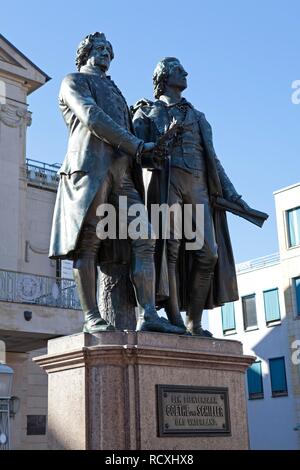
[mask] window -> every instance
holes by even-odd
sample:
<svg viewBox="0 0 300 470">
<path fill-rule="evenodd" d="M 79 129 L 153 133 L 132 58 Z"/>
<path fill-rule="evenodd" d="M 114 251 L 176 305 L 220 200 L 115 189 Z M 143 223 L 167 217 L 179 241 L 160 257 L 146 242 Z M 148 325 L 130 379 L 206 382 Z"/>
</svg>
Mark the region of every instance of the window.
<svg viewBox="0 0 300 470">
<path fill-rule="evenodd" d="M 245 330 L 253 329 L 258 326 L 257 325 L 256 304 L 255 298 L 255 294 L 254 294 L 242 297 L 242 307 L 243 311 L 244 327 Z"/>
<path fill-rule="evenodd" d="M 223 333 L 226 334 L 224 333 L 235 331 L 236 327 L 235 322 L 235 314 L 234 303 L 232 302 L 228 302 L 230 303 L 227 303 L 221 308 L 222 318 Z"/>
<path fill-rule="evenodd" d="M 288 239 L 288 243 L 289 247 L 293 247 L 299 245 L 300 245 L 300 207 L 298 207 L 287 211 L 287 221 Z"/>
<path fill-rule="evenodd" d="M 46 433 L 46 415 L 27 415 L 27 435 L 45 435 Z"/>
<path fill-rule="evenodd" d="M 258 361 L 254 363 L 248 368 L 247 373 L 247 379 L 248 387 L 249 399 L 259 399 L 264 398 L 263 386 L 262 373 L 261 365 L 261 361 Z"/>
<path fill-rule="evenodd" d="M 293 281 L 296 297 L 296 304 L 297 314 L 300 315 L 300 277 L 296 277 L 298 278 L 294 278 Z"/>
<path fill-rule="evenodd" d="M 283 396 L 289 395 L 288 394 L 286 377 L 285 362 L 284 357 L 269 359 L 270 374 L 271 378 L 272 397 Z"/>
<path fill-rule="evenodd" d="M 279 321 L 281 318 L 280 313 L 280 309 L 278 292 L 278 288 L 274 288 L 276 289 L 271 289 L 263 292 L 264 300 L 265 314 L 266 322 L 267 324 L 271 324 L 272 322 Z"/>
</svg>

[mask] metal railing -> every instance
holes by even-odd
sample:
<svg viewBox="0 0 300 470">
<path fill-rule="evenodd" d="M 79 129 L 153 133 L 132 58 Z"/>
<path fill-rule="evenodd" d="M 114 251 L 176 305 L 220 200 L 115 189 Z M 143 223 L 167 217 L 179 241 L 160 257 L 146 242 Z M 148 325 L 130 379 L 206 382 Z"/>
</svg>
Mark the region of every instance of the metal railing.
<svg viewBox="0 0 300 470">
<path fill-rule="evenodd" d="M 26 169 L 27 179 L 29 183 L 35 186 L 49 189 L 56 190 L 58 185 L 59 179 L 59 175 L 56 174 L 60 166 L 59 164 L 52 164 L 52 165 L 31 159 L 26 159 Z"/>
<path fill-rule="evenodd" d="M 79 310 L 81 309 L 74 280 L 24 273 L 15 272 L 15 271 L 0 270 L 0 301 L 12 302 L 28 304 L 36 304 L 36 305 Z"/>
<path fill-rule="evenodd" d="M 279 253 L 276 253 L 269 255 L 251 260 L 241 263 L 237 264 L 236 267 L 236 271 L 238 274 L 240 273 L 249 271 L 262 268 L 273 265 L 279 263 L 280 259 L 280 255 Z"/>
</svg>

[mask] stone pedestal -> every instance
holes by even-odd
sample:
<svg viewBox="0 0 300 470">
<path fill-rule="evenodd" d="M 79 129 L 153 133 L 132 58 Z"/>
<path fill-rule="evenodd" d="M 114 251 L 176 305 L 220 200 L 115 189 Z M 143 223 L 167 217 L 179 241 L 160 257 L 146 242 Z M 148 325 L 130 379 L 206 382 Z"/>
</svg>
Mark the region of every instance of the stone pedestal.
<svg viewBox="0 0 300 470">
<path fill-rule="evenodd" d="M 241 343 L 236 341 L 212 339 L 165 334 L 126 331 L 122 332 L 107 332 L 91 335 L 83 333 L 48 341 L 48 354 L 34 359 L 49 375 L 48 432 L 49 448 L 54 449 L 103 449 L 107 450 L 160 449 L 248 449 L 248 435 L 245 390 L 245 370 L 254 361 L 253 357 L 243 355 Z M 207 434 L 183 436 L 179 433 L 172 435 L 160 435 L 158 420 L 160 412 L 166 413 L 158 399 L 158 385 L 190 386 L 187 390 L 192 390 L 198 387 L 210 390 L 228 389 L 228 407 L 229 429 L 227 434 Z M 176 414 L 178 409 L 180 416 L 187 408 L 173 408 Z M 171 407 L 166 409 L 168 416 Z"/>
</svg>

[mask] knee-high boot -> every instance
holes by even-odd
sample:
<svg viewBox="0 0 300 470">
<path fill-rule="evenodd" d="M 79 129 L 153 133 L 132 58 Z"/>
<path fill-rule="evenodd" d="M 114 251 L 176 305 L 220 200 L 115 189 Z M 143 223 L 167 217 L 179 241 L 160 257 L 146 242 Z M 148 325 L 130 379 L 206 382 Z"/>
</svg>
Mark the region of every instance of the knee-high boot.
<svg viewBox="0 0 300 470">
<path fill-rule="evenodd" d="M 203 330 L 201 324 L 202 316 L 209 290 L 211 286 L 211 282 L 213 274 L 209 272 L 204 272 L 192 270 L 194 271 L 191 274 L 191 287 L 189 304 L 187 314 L 187 330 L 194 335 L 206 336 L 207 337 L 212 337 L 212 334 L 207 330 Z"/>
<path fill-rule="evenodd" d="M 153 253 L 144 256 L 136 252 L 132 254 L 131 277 L 135 292 L 139 313 L 139 318 L 137 326 L 137 331 L 152 331 L 168 333 L 182 334 L 186 331 L 185 327 L 180 327 L 173 325 L 163 318 L 158 316 L 155 306 L 155 274 L 154 257 Z"/>
<path fill-rule="evenodd" d="M 101 316 L 97 304 L 97 273 L 95 259 L 92 257 L 79 257 L 74 260 L 73 268 L 73 272 L 78 294 L 85 319 L 83 331 L 89 333 L 94 333 L 105 330 L 114 330 L 113 326 L 108 324 Z"/>
<path fill-rule="evenodd" d="M 177 281 L 176 272 L 176 265 L 173 263 L 169 263 L 168 266 L 169 290 L 169 297 L 166 302 L 165 309 L 169 320 L 172 324 L 180 327 L 185 329 L 185 327 L 180 311 L 178 297 Z"/>
</svg>

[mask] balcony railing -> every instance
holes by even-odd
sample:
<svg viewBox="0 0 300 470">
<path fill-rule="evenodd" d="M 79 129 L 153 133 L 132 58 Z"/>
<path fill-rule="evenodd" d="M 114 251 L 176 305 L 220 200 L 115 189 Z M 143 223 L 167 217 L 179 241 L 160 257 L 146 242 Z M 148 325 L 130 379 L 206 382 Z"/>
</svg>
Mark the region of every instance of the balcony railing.
<svg viewBox="0 0 300 470">
<path fill-rule="evenodd" d="M 241 263 L 237 264 L 236 266 L 236 270 L 237 274 L 244 272 L 250 271 L 274 265 L 275 264 L 279 263 L 280 259 L 280 257 L 279 253 L 274 253 L 276 254 L 273 254 L 258 258 Z"/>
<path fill-rule="evenodd" d="M 26 165 L 27 179 L 30 184 L 36 186 L 47 189 L 56 190 L 58 185 L 59 179 L 57 172 L 60 166 L 59 164 L 54 164 L 52 165 L 34 160 L 30 159 L 26 159 Z"/>
<path fill-rule="evenodd" d="M 28 304 L 36 304 L 36 305 L 79 310 L 81 309 L 74 281 L 72 280 L 25 273 L 21 273 L 13 271 L 0 270 L 0 301 L 12 302 Z"/>
</svg>

